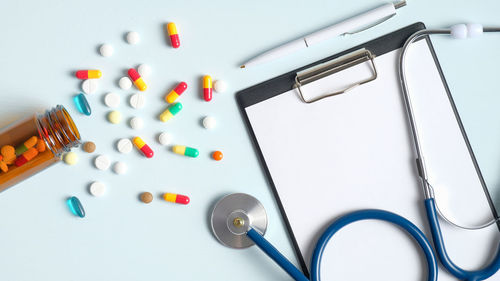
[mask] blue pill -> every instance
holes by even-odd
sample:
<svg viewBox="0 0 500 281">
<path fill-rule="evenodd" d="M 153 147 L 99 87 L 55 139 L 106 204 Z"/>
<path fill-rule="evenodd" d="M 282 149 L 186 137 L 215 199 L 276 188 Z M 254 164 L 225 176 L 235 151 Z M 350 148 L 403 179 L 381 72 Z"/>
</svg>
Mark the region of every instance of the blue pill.
<svg viewBox="0 0 500 281">
<path fill-rule="evenodd" d="M 73 196 L 67 200 L 67 204 L 71 212 L 76 216 L 78 216 L 82 218 L 85 217 L 85 211 L 79 199 L 78 198 Z"/>
<path fill-rule="evenodd" d="M 73 98 L 75 104 L 80 113 L 84 114 L 88 116 L 91 115 L 91 109 L 89 104 L 84 94 L 82 93 L 80 93 Z"/>
</svg>

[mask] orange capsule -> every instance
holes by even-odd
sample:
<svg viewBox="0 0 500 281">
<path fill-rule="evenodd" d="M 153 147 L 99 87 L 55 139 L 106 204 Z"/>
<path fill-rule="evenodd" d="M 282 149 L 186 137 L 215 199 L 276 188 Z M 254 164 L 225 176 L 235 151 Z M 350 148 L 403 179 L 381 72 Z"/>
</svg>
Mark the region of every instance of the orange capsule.
<svg viewBox="0 0 500 281">
<path fill-rule="evenodd" d="M 36 148 L 39 152 L 44 152 L 46 148 L 45 142 L 41 139 L 39 139 L 37 143 Z"/>
<path fill-rule="evenodd" d="M 21 155 L 15 160 L 15 164 L 18 168 L 19 167 L 25 164 L 29 161 L 36 157 L 38 154 L 38 150 L 35 148 L 33 147 L 29 149 Z"/>
</svg>

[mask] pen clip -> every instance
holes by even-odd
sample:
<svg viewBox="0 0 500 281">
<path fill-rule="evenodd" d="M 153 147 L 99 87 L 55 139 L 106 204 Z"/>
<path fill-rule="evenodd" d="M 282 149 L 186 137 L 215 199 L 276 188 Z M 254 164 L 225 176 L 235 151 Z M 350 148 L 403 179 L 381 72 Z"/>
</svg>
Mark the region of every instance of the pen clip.
<svg viewBox="0 0 500 281">
<path fill-rule="evenodd" d="M 342 36 L 351 35 L 356 34 L 369 29 L 383 23 L 391 18 L 397 14 L 395 13 L 391 15 L 390 15 L 366 26 L 360 28 L 360 29 L 343 33 Z M 407 5 L 406 0 L 403 0 L 393 3 L 395 9 L 398 9 Z"/>
<path fill-rule="evenodd" d="M 395 16 L 397 14 L 393 14 L 389 16 L 388 16 L 377 21 L 373 23 L 366 26 L 360 28 L 360 29 L 353 31 L 346 32 L 342 34 L 342 36 L 351 35 L 353 35 L 367 30 L 380 24 L 381 24 L 386 21 Z"/>
</svg>

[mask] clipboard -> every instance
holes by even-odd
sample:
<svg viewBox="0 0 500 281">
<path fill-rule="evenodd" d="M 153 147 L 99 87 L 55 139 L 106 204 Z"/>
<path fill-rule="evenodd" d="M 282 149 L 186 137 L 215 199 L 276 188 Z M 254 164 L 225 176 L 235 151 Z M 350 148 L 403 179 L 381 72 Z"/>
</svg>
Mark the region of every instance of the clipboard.
<svg viewBox="0 0 500 281">
<path fill-rule="evenodd" d="M 356 209 L 377 208 L 398 213 L 416 224 L 430 237 L 424 212 L 423 199 L 419 185 L 409 127 L 400 91 L 396 63 L 399 50 L 411 34 L 426 27 L 421 23 L 416 23 L 371 41 L 238 92 L 237 101 L 286 226 L 298 260 L 304 273 L 308 276 L 308 264 L 317 238 L 335 218 Z M 434 184 L 438 205 L 448 217 L 458 210 L 463 223 L 472 224 L 498 217 L 430 41 L 428 37 L 416 43 L 413 59 L 408 59 L 409 73 L 419 74 L 409 78 L 410 92 L 419 94 L 413 102 L 427 114 L 417 115 L 417 124 L 421 123 L 420 132 L 424 131 L 424 147 L 431 172 L 430 179 Z M 353 226 L 328 246 L 333 254 L 325 255 L 322 276 L 323 280 L 343 280 L 350 276 L 373 280 L 387 280 L 385 275 L 372 272 L 391 272 L 407 280 L 409 276 L 424 276 L 421 271 L 423 258 L 405 235 L 392 227 L 379 222 L 368 222 Z M 442 225 L 449 251 L 458 263 L 473 268 L 482 264 L 493 247 L 490 243 L 498 230 L 494 228 L 471 232 L 456 229 L 446 224 Z M 441 268 L 439 280 L 455 280 Z M 367 245 L 377 256 L 359 250 Z M 474 242 L 474 249 L 463 246 L 465 241 Z"/>
</svg>

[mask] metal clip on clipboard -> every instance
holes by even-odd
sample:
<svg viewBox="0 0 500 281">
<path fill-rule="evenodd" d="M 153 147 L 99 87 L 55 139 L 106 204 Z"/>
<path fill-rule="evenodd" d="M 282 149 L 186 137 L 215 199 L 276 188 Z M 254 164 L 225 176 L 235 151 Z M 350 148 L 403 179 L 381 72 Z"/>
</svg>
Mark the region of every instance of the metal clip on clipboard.
<svg viewBox="0 0 500 281">
<path fill-rule="evenodd" d="M 304 70 L 296 73 L 295 82 L 292 88 L 297 88 L 301 100 L 306 103 L 312 103 L 324 98 L 342 94 L 356 87 L 374 80 L 377 78 L 377 70 L 374 61 L 375 55 L 370 51 L 363 48 L 332 60 Z M 318 80 L 341 71 L 370 60 L 371 64 L 372 76 L 368 78 L 352 84 L 339 91 L 329 93 L 310 99 L 306 99 L 301 88 L 301 87 Z"/>
</svg>

